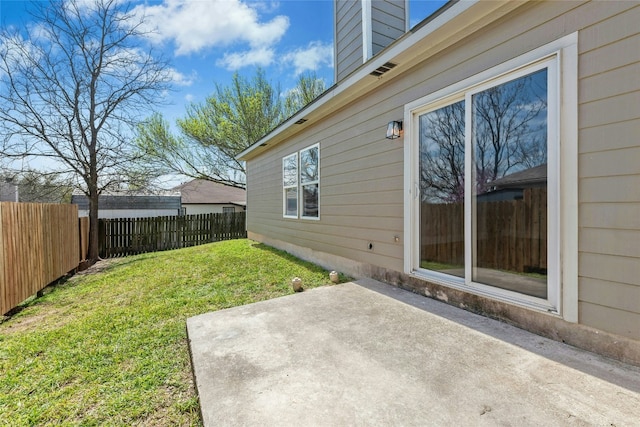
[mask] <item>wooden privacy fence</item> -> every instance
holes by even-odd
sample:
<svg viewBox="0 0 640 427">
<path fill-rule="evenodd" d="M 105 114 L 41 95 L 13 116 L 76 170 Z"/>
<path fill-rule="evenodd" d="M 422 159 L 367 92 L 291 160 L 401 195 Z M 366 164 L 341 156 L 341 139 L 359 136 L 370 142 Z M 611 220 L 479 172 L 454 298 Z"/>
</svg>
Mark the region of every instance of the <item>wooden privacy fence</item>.
<svg viewBox="0 0 640 427">
<path fill-rule="evenodd" d="M 48 204 L 1 202 L 0 207 L 0 314 L 6 313 L 31 296 L 35 294 L 51 283 L 78 267 L 80 261 L 85 258 L 87 247 L 86 239 L 82 242 L 79 236 L 88 234 L 88 221 L 79 221 L 77 206 L 68 204 Z"/>
<path fill-rule="evenodd" d="M 246 212 L 237 213 L 223 213 L 177 216 L 168 216 L 144 218 L 131 218 L 99 219 L 99 251 L 102 258 L 118 257 L 143 253 L 175 249 L 223 240 L 246 238 Z"/>
<path fill-rule="evenodd" d="M 545 188 L 532 188 L 523 190 L 523 198 L 519 200 L 478 202 L 475 227 L 478 231 L 476 258 L 478 267 L 508 270 L 521 273 L 526 272 L 545 272 L 547 267 L 547 193 Z M 464 212 L 462 204 L 425 204 L 421 204 L 421 260 L 449 264 L 464 265 Z"/>
</svg>

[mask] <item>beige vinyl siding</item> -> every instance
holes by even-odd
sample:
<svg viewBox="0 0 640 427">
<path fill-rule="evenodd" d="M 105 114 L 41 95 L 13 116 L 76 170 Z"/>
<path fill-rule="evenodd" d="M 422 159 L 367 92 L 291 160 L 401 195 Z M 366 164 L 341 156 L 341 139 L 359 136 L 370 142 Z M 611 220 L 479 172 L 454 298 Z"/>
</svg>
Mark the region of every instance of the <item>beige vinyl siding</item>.
<svg viewBox="0 0 640 427">
<path fill-rule="evenodd" d="M 637 146 L 637 141 L 638 129 L 640 129 L 640 119 L 635 119 L 626 121 L 612 123 L 589 128 L 583 128 L 579 130 L 580 150 L 581 153 L 593 152 L 601 150 L 601 146 L 604 140 L 609 149 L 615 149 L 633 147 Z M 610 135 L 616 135 L 616 138 L 610 138 Z"/>
<path fill-rule="evenodd" d="M 636 339 L 640 339 L 640 141 L 640 26 L 640 6 L 636 3 L 625 3 L 616 7 L 635 7 L 587 26 L 581 33 L 579 79 L 580 124 L 579 165 L 580 189 L 579 193 L 580 213 L 579 313 L 581 323 Z"/>
<path fill-rule="evenodd" d="M 640 141 L 640 25 L 640 5 L 636 2 L 612 1 L 607 2 L 539 2 L 529 3 L 435 55 L 394 79 L 381 78 L 375 91 L 337 111 L 320 123 L 309 123 L 306 130 L 287 143 L 277 146 L 249 162 L 249 230 L 278 240 L 398 271 L 403 271 L 403 242 L 394 243 L 394 236 L 403 236 L 403 144 L 409 143 L 403 138 L 394 141 L 384 140 L 385 124 L 402 117 L 404 105 L 578 30 L 578 132 L 579 322 L 585 325 L 640 340 Z M 321 144 L 320 221 L 286 220 L 282 218 L 281 161 L 283 156 L 315 143 Z M 374 244 L 373 252 L 367 249 L 368 241 Z"/>
<path fill-rule="evenodd" d="M 372 52 L 374 56 L 405 33 L 405 0 L 374 0 L 372 3 Z"/>
<path fill-rule="evenodd" d="M 580 78 L 584 78 L 606 72 L 610 72 L 620 67 L 635 63 L 640 59 L 640 52 L 638 52 L 638 46 L 640 43 L 640 34 L 635 34 L 623 39 L 613 41 L 605 45 L 597 46 L 592 49 L 581 54 L 581 65 L 579 71 Z"/>
<path fill-rule="evenodd" d="M 636 339 L 640 334 L 640 324 L 637 315 L 630 311 L 612 309 L 609 307 L 597 304 L 588 304 L 580 301 L 579 308 L 581 317 L 588 318 L 590 322 L 596 325 L 615 325 L 614 329 L 610 331 L 619 335 Z M 609 292 L 609 289 L 603 289 L 603 292 Z"/>
<path fill-rule="evenodd" d="M 596 202 L 582 203 L 579 213 L 579 224 L 583 227 L 588 227 L 601 228 L 609 230 L 640 230 L 640 216 L 637 202 L 620 202 L 616 203 Z"/>
<path fill-rule="evenodd" d="M 347 0 L 338 0 L 335 9 L 335 17 L 336 27 L 335 36 L 336 44 L 335 51 L 336 59 L 335 63 L 336 71 L 336 81 L 340 81 L 349 74 L 363 64 L 363 51 L 362 16 L 361 1 Z"/>
<path fill-rule="evenodd" d="M 596 102 L 581 104 L 579 108 L 580 119 L 589 124 L 589 127 L 609 124 L 615 122 L 620 122 L 629 120 L 633 120 L 637 118 L 637 106 L 640 105 L 640 92 L 636 91 L 609 98 L 601 99 Z M 640 36 L 638 39 L 638 45 L 640 48 Z M 628 77 L 632 80 L 632 75 Z"/>
<path fill-rule="evenodd" d="M 633 313 L 640 299 L 640 288 L 636 286 L 631 286 L 624 284 L 597 279 L 588 278 L 584 278 L 581 282 L 581 290 L 580 292 L 582 300 L 597 300 L 601 303 L 597 305 L 601 307 L 616 307 L 621 311 Z M 635 328 L 640 327 L 636 321 Z M 631 327 L 634 325 L 627 325 Z"/>
<path fill-rule="evenodd" d="M 593 177 L 588 176 L 581 178 L 579 184 L 579 196 L 581 205 L 588 203 L 610 203 L 614 204 L 621 203 L 640 203 L 640 176 L 632 175 L 623 175 L 621 176 Z M 611 205 L 611 208 L 615 209 L 616 205 Z"/>
<path fill-rule="evenodd" d="M 640 175 L 640 146 L 636 147 L 602 151 L 583 153 L 580 154 L 580 167 L 579 172 L 581 177 L 589 178 L 592 177 L 608 177 L 618 175 Z"/>
<path fill-rule="evenodd" d="M 284 220 L 280 218 L 282 198 L 271 209 L 276 209 L 277 215 L 261 215 L 260 224 L 253 223 L 250 215 L 249 227 L 251 231 L 287 241 L 298 245 L 397 270 L 402 267 L 402 243 L 394 241 L 394 236 L 401 235 L 403 218 L 403 170 L 401 145 L 385 139 L 386 121 L 382 126 L 377 114 L 387 114 L 388 108 L 380 97 L 373 97 L 329 118 L 323 128 L 312 128 L 283 148 L 279 146 L 268 152 L 260 163 L 267 162 L 275 166 L 281 162 L 281 158 L 297 150 L 316 143 L 320 142 L 320 221 L 296 220 Z M 273 188 L 269 193 L 280 187 L 281 177 L 278 169 L 273 181 Z M 395 195 L 387 200 L 381 199 L 380 192 Z M 263 177 L 257 178 L 264 186 L 270 173 L 266 173 Z M 369 242 L 374 245 L 373 251 L 368 250 Z"/>
</svg>

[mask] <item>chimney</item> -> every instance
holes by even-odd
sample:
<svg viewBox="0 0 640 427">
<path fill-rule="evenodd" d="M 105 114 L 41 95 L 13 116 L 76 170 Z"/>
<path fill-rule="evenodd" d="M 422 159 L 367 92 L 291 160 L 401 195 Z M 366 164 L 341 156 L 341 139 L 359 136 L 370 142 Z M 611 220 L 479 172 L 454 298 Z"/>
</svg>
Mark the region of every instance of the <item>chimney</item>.
<svg viewBox="0 0 640 427">
<path fill-rule="evenodd" d="M 408 7 L 408 0 L 334 0 L 334 28 L 335 82 L 339 82 L 359 67 L 403 35 L 409 30 Z"/>
</svg>

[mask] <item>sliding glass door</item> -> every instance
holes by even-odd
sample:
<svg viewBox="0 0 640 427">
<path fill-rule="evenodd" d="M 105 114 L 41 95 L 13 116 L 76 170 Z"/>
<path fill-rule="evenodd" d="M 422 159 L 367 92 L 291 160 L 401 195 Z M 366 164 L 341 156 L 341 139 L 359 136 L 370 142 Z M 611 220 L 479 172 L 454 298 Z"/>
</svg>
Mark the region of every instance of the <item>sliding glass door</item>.
<svg viewBox="0 0 640 427">
<path fill-rule="evenodd" d="M 422 108 L 417 115 L 419 220 L 418 228 L 419 270 L 436 272 L 463 279 L 468 286 L 487 286 L 541 299 L 548 299 L 549 283 L 547 279 L 549 244 L 549 157 L 555 156 L 555 120 L 550 118 L 548 105 L 555 92 L 550 84 L 550 75 L 553 71 L 554 61 L 541 61 L 540 63 L 459 92 Z"/>
</svg>

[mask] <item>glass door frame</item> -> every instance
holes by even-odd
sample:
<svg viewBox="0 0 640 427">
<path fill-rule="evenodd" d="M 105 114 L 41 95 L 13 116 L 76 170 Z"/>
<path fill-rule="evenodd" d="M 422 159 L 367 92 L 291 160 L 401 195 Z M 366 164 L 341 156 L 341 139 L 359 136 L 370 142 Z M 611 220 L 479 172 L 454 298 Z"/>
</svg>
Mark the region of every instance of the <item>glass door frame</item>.
<svg viewBox="0 0 640 427">
<path fill-rule="evenodd" d="M 405 247 L 404 268 L 406 273 L 437 284 L 561 316 L 570 321 L 577 322 L 577 91 L 571 84 L 577 85 L 577 33 L 556 41 L 405 105 Z M 420 205 L 419 162 L 419 116 L 461 99 L 466 99 L 465 123 L 470 123 L 472 94 L 547 67 L 548 97 L 547 149 L 548 155 L 548 218 L 547 223 L 548 255 L 547 300 L 472 281 L 473 256 L 471 236 L 472 220 L 470 165 L 472 160 L 470 132 L 465 133 L 465 279 L 443 273 L 420 268 L 420 242 L 419 231 Z"/>
<path fill-rule="evenodd" d="M 559 198 L 559 131 L 558 106 L 559 102 L 558 79 L 558 61 L 557 54 L 548 57 L 472 87 L 465 91 L 465 103 L 467 107 L 465 111 L 465 240 L 465 282 L 467 286 L 480 289 L 483 293 L 522 303 L 554 312 L 559 312 L 560 293 L 559 256 Z M 473 138 L 473 96 L 494 87 L 520 78 L 543 69 L 547 69 L 547 298 L 543 299 L 477 282 L 472 279 L 476 276 L 477 260 L 474 256 L 477 251 L 476 225 L 477 211 L 477 204 L 473 202 L 475 177 L 474 169 L 475 157 Z"/>
</svg>

